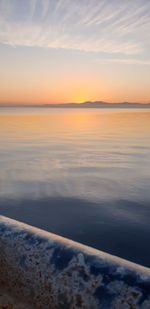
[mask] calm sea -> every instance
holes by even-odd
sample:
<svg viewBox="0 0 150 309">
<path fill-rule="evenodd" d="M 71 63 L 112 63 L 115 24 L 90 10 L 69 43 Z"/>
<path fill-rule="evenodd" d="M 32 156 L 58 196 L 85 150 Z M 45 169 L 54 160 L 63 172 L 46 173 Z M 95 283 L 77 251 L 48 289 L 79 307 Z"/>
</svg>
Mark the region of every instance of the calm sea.
<svg viewBox="0 0 150 309">
<path fill-rule="evenodd" d="M 146 109 L 110 109 L 59 109 L 37 108 L 0 108 L 0 213 L 89 245 L 144 265 L 150 266 L 150 129 L 150 110 Z"/>
</svg>

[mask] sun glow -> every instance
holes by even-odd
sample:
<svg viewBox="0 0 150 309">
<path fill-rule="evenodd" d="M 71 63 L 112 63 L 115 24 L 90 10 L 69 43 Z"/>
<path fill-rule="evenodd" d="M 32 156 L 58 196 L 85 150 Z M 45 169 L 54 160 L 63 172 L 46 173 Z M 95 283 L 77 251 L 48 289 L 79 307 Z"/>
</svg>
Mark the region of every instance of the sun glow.
<svg viewBox="0 0 150 309">
<path fill-rule="evenodd" d="M 82 96 L 78 95 L 74 97 L 73 101 L 76 103 L 80 103 L 88 101 L 88 98 L 84 96 Z"/>
<path fill-rule="evenodd" d="M 84 102 L 89 100 L 89 95 L 88 91 L 84 91 L 83 89 L 76 89 L 76 93 L 71 95 L 73 99 L 73 102 L 80 103 Z"/>
</svg>

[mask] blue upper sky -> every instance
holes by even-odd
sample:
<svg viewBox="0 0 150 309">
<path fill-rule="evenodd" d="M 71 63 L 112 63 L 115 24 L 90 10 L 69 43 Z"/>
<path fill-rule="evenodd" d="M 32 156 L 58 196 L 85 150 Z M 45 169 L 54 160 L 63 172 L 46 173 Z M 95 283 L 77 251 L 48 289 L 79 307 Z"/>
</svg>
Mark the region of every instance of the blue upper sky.
<svg viewBox="0 0 150 309">
<path fill-rule="evenodd" d="M 133 55 L 137 55 L 139 60 L 143 55 L 147 58 L 142 60 L 149 62 L 150 40 L 150 8 L 150 0 L 128 0 L 124 1 L 120 0 L 44 0 L 0 0 L 0 42 L 5 44 L 29 46 L 36 46 L 54 48 L 61 48 L 72 49 L 90 52 L 96 52 L 112 54 Z"/>
</svg>

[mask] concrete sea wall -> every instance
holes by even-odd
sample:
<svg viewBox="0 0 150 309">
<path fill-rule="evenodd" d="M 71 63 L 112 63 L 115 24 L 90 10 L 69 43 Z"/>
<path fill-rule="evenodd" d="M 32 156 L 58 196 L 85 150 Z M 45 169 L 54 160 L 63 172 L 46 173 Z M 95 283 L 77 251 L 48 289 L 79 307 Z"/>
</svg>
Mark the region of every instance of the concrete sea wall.
<svg viewBox="0 0 150 309">
<path fill-rule="evenodd" d="M 119 309 L 133 308 L 150 309 L 150 269 L 135 264 L 119 258 L 72 241 L 39 229 L 27 225 L 5 217 L 0 216 L 0 308 L 16 309 L 27 308 L 40 308 L 44 309 L 55 308 L 65 309 L 69 308 L 73 309 L 78 308 L 92 309 L 101 308 L 110 308 Z"/>
</svg>

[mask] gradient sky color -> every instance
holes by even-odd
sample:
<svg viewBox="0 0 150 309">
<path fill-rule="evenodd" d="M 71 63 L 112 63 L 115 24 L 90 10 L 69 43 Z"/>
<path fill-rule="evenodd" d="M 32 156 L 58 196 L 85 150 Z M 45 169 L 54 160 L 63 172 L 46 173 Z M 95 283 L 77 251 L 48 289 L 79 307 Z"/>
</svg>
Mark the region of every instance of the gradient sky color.
<svg viewBox="0 0 150 309">
<path fill-rule="evenodd" d="M 0 0 L 0 103 L 18 103 L 31 104 L 70 102 L 80 102 L 88 100 L 103 100 L 113 102 L 127 101 L 134 102 L 150 102 L 150 0 L 128 0 L 124 1 L 120 0 Z"/>
</svg>

